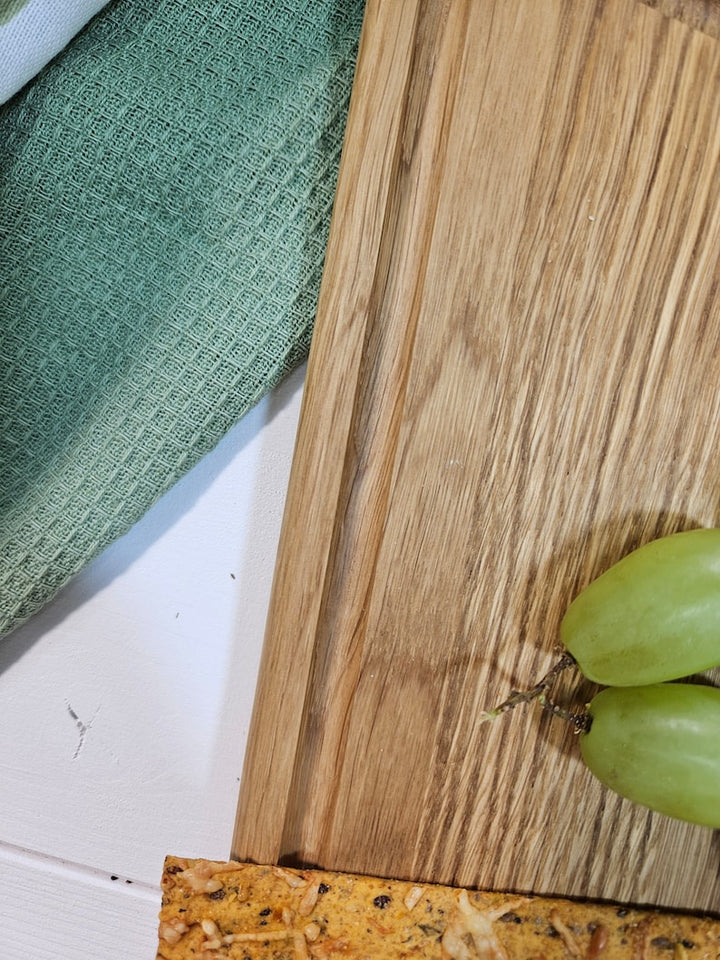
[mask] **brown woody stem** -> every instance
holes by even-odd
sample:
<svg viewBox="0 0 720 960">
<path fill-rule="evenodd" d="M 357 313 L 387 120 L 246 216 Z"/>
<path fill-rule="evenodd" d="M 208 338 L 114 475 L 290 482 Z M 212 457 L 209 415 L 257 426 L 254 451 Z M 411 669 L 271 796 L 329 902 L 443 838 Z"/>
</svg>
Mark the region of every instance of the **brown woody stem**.
<svg viewBox="0 0 720 960">
<path fill-rule="evenodd" d="M 589 730 L 589 717 L 584 714 L 575 714 L 568 711 L 547 699 L 547 692 L 559 675 L 566 669 L 576 663 L 573 657 L 567 650 L 540 681 L 531 688 L 521 691 L 512 691 L 508 698 L 492 710 L 486 713 L 481 717 L 482 721 L 491 720 L 511 710 L 520 704 L 538 701 L 543 707 L 554 715 L 571 722 L 579 732 Z"/>
<path fill-rule="evenodd" d="M 591 725 L 592 719 L 588 713 L 575 713 L 568 710 L 551 701 L 543 694 L 537 698 L 543 709 L 555 716 L 570 723 L 574 726 L 577 733 L 588 732 Z"/>
</svg>

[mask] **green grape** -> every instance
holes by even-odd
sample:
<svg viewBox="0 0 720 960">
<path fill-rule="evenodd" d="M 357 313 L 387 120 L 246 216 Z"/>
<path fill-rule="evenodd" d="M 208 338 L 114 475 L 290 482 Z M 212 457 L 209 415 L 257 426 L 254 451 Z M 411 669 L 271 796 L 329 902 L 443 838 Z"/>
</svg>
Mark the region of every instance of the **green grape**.
<svg viewBox="0 0 720 960">
<path fill-rule="evenodd" d="M 610 686 L 637 686 L 686 677 L 720 663 L 720 529 L 697 529 L 664 537 L 648 543 L 623 558 L 582 591 L 570 605 L 561 623 L 560 638 L 586 677 L 599 684 Z"/>
<path fill-rule="evenodd" d="M 607 688 L 598 693 L 587 708 L 592 721 L 589 731 L 580 735 L 580 746 L 583 759 L 593 774 L 609 788 L 632 801 L 671 817 L 714 828 L 720 828 L 720 689 L 688 683 L 667 683 L 639 687 Z"/>
</svg>

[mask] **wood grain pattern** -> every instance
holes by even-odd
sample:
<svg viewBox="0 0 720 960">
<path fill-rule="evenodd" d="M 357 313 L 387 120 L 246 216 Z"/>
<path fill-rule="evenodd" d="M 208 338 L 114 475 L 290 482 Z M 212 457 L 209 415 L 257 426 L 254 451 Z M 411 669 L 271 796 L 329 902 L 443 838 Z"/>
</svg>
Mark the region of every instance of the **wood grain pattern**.
<svg viewBox="0 0 720 960">
<path fill-rule="evenodd" d="M 604 791 L 583 768 L 570 730 L 531 709 L 483 726 L 479 715 L 515 686 L 531 683 L 554 661 L 561 614 L 578 589 L 633 546 L 669 531 L 720 522 L 720 287 L 720 43 L 709 33 L 632 0 L 525 2 L 521 0 L 369 0 L 363 34 L 238 811 L 234 853 L 238 858 L 299 863 L 400 878 L 720 910 L 718 835 L 652 815 Z M 559 687 L 560 698 L 582 704 L 591 688 L 569 677 Z"/>
<path fill-rule="evenodd" d="M 676 19 L 715 38 L 720 38 L 720 0 L 643 0 L 650 6 L 658 10 L 666 16 Z"/>
</svg>

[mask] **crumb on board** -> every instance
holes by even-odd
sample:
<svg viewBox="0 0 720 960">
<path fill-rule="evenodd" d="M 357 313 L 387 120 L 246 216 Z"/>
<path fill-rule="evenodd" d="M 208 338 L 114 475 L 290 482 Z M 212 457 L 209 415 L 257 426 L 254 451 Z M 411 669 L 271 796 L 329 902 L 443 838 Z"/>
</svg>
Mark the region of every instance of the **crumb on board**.
<svg viewBox="0 0 720 960">
<path fill-rule="evenodd" d="M 158 932 L 158 960 L 361 960 L 374 957 L 396 960 L 435 958 L 439 960 L 720 960 L 720 921 L 712 918 L 534 896 L 520 896 L 314 870 L 299 870 L 234 862 L 223 863 L 167 857 L 162 879 L 163 899 Z"/>
</svg>

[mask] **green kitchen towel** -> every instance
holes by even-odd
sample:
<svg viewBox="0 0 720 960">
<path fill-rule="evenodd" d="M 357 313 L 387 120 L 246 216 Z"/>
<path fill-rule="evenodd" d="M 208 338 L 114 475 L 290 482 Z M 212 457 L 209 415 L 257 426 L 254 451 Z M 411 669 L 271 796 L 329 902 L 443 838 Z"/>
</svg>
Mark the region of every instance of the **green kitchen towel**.
<svg viewBox="0 0 720 960">
<path fill-rule="evenodd" d="M 0 109 L 0 636 L 24 621 L 100 551 L 124 532 L 270 389 L 306 356 L 314 317 L 363 10 L 362 0 L 114 0 L 35 78 Z"/>
</svg>

